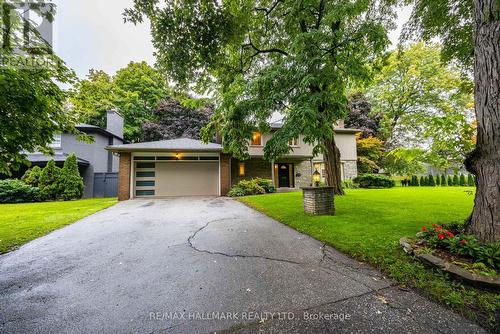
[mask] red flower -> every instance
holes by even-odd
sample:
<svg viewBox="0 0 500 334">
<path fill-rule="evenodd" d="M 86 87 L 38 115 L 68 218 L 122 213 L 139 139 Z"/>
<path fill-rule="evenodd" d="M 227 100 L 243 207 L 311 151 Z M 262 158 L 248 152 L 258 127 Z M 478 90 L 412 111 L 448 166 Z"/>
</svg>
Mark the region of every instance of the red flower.
<svg viewBox="0 0 500 334">
<path fill-rule="evenodd" d="M 425 231 L 423 232 L 427 231 L 427 230 L 426 226 L 422 226 L 422 231 Z"/>
<path fill-rule="evenodd" d="M 439 225 L 436 230 L 439 231 L 443 230 L 442 229 L 442 226 L 440 225 Z"/>
<path fill-rule="evenodd" d="M 437 237 L 442 240 L 443 239 L 445 238 L 444 234 L 440 233 L 439 233 Z"/>
<path fill-rule="evenodd" d="M 467 241 L 465 239 L 461 239 L 463 240 L 460 240 L 460 243 L 463 245 L 467 244 Z"/>
<path fill-rule="evenodd" d="M 432 227 L 436 227 L 436 224 L 432 224 Z"/>
<path fill-rule="evenodd" d="M 454 237 L 454 234 L 451 232 L 447 230 L 446 229 L 446 234 L 449 235 L 447 236 L 451 238 Z"/>
</svg>

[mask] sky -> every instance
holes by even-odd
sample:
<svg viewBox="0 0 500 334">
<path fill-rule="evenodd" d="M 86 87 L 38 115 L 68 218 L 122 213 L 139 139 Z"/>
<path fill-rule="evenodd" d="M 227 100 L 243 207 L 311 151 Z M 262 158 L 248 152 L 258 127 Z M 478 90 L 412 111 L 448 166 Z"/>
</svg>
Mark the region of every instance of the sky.
<svg viewBox="0 0 500 334">
<path fill-rule="evenodd" d="M 122 14 L 124 9 L 131 6 L 133 0 L 53 0 L 57 7 L 57 12 L 54 24 L 54 50 L 80 78 L 84 78 L 91 69 L 99 69 L 112 74 L 132 61 L 145 61 L 152 65 L 155 61 L 148 23 L 136 26 L 130 23 L 124 23 Z M 410 13 L 410 8 L 406 7 L 398 12 L 398 29 L 390 34 L 391 42 L 397 43 L 402 24 L 408 20 Z"/>
</svg>

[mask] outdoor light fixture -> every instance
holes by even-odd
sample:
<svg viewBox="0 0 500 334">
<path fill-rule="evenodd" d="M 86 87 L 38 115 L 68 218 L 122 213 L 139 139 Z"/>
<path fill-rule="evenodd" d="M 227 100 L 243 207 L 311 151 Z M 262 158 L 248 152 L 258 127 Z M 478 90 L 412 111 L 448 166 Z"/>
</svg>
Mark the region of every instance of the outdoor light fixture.
<svg viewBox="0 0 500 334">
<path fill-rule="evenodd" d="M 176 156 L 176 160 L 180 160 L 180 153 L 176 153 L 175 158 Z"/>
<path fill-rule="evenodd" d="M 319 170 L 315 170 L 315 172 L 313 174 L 313 180 L 316 187 L 319 187 L 320 183 L 321 175 L 318 171 Z"/>
</svg>

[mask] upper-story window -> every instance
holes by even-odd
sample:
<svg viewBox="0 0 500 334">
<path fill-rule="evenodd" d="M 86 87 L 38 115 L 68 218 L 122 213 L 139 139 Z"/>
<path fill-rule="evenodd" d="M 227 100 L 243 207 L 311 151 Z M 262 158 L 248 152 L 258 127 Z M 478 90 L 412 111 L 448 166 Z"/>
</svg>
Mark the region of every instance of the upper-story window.
<svg viewBox="0 0 500 334">
<path fill-rule="evenodd" d="M 54 149 L 60 149 L 61 147 L 61 138 L 62 138 L 61 134 L 56 134 L 53 136 L 53 140 L 49 146 L 50 147 Z"/>
<path fill-rule="evenodd" d="M 298 146 L 298 138 L 293 138 L 289 140 L 289 145 L 293 147 L 294 147 Z"/>
<path fill-rule="evenodd" d="M 262 146 L 262 137 L 260 132 L 253 132 L 252 135 L 250 144 L 253 146 Z"/>
</svg>

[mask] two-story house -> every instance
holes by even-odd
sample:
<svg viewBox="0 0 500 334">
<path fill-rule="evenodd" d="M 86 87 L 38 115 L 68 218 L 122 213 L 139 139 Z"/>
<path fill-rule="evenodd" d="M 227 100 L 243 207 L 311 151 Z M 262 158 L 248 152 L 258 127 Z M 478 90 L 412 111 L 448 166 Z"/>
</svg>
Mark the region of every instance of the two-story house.
<svg viewBox="0 0 500 334">
<path fill-rule="evenodd" d="M 108 146 L 108 151 L 119 154 L 120 159 L 118 187 L 118 196 L 120 200 L 139 197 L 193 196 L 200 195 L 221 196 L 226 195 L 231 186 L 243 179 L 250 179 L 256 177 L 271 179 L 278 189 L 296 189 L 313 184 L 313 174 L 316 170 L 324 175 L 323 156 L 313 156 L 313 146 L 304 142 L 301 136 L 290 142 L 292 152 L 281 159 L 271 162 L 264 160 L 264 145 L 280 127 L 281 123 L 273 123 L 271 133 L 254 132 L 249 144 L 250 160 L 240 161 L 223 152 L 223 146 L 218 143 L 205 144 L 198 140 L 183 138 L 150 142 Z M 359 130 L 337 127 L 335 131 L 335 138 L 341 154 L 342 167 L 341 174 L 344 179 L 349 179 L 357 176 L 356 134 Z"/>
<path fill-rule="evenodd" d="M 118 112 L 111 110 L 107 112 L 107 121 L 105 129 L 97 126 L 86 124 L 78 124 L 76 128 L 94 139 L 93 143 L 89 143 L 79 140 L 75 134 L 71 133 L 64 133 L 55 135 L 51 146 L 54 150 L 54 156 L 48 156 L 38 152 L 26 154 L 33 167 L 37 165 L 43 168 L 49 160 L 54 159 L 57 165 L 61 168 L 69 154 L 76 153 L 80 173 L 84 180 L 84 198 L 99 197 L 112 197 L 117 196 L 118 165 L 119 161 L 118 156 L 107 150 L 106 147 L 113 145 L 123 144 L 123 127 L 124 123 L 123 118 Z M 25 170 L 21 170 L 19 176 L 23 174 Z"/>
</svg>

